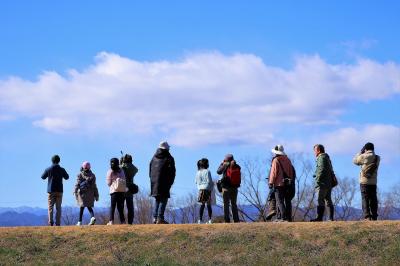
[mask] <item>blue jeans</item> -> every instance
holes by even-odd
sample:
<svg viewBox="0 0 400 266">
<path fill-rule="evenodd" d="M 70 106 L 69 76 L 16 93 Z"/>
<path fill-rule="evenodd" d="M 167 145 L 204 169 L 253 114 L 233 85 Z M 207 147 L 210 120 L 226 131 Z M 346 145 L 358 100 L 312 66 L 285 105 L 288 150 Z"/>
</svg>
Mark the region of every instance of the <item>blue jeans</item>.
<svg viewBox="0 0 400 266">
<path fill-rule="evenodd" d="M 166 207 L 168 200 L 168 198 L 165 198 L 155 197 L 155 205 L 153 213 L 153 217 L 156 219 L 159 218 L 164 220 L 164 215 Z"/>
</svg>

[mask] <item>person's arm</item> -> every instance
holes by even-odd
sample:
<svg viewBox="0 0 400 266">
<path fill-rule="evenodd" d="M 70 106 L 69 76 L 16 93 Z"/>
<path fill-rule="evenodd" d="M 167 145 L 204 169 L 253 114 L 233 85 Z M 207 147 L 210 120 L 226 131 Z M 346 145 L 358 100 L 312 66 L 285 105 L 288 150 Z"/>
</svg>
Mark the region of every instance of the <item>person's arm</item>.
<svg viewBox="0 0 400 266">
<path fill-rule="evenodd" d="M 224 163 L 226 162 L 222 162 L 217 170 L 217 174 L 219 175 L 223 174 L 226 170 L 227 168 L 227 164 Z"/>
<path fill-rule="evenodd" d="M 69 175 L 68 174 L 64 168 L 62 168 L 63 172 L 63 177 L 66 181 L 67 180 L 69 179 Z"/>
<path fill-rule="evenodd" d="M 77 177 L 74 189 L 74 194 L 77 194 L 78 192 L 80 181 L 80 174 L 78 174 Z"/>
<path fill-rule="evenodd" d="M 271 166 L 270 174 L 269 176 L 269 180 L 268 182 L 270 186 L 273 185 L 276 179 L 278 172 L 278 167 L 277 163 L 278 165 L 277 159 L 273 159 Z"/>
<path fill-rule="evenodd" d="M 41 179 L 45 180 L 48 176 L 48 169 L 46 169 L 43 174 L 42 173 Z"/>
<path fill-rule="evenodd" d="M 362 153 L 358 153 L 354 156 L 353 161 L 353 163 L 356 165 L 360 165 L 364 164 L 364 157 Z"/>
<path fill-rule="evenodd" d="M 106 180 L 107 185 L 110 186 L 111 186 L 112 182 L 113 181 L 111 176 L 112 172 L 110 169 L 107 173 Z"/>
<path fill-rule="evenodd" d="M 320 185 L 321 179 L 322 173 L 323 175 L 324 168 L 324 164 L 322 156 L 318 156 L 316 162 L 315 179 L 317 185 Z"/>
<path fill-rule="evenodd" d="M 97 202 L 99 199 L 99 195 L 97 186 L 96 182 L 96 178 L 94 174 L 93 175 L 93 181 L 94 197 Z"/>
<path fill-rule="evenodd" d="M 176 170 L 174 158 L 171 155 L 171 187 L 174 182 L 176 175 Z"/>
</svg>

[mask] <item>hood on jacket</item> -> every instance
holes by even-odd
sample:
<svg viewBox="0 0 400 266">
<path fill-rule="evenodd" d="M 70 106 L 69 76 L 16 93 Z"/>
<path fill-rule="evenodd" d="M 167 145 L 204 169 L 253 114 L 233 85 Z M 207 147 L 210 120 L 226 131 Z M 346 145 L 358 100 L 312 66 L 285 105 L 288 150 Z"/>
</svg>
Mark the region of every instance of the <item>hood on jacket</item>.
<svg viewBox="0 0 400 266">
<path fill-rule="evenodd" d="M 154 156 L 159 159 L 161 159 L 165 158 L 169 156 L 169 151 L 165 149 L 162 149 L 158 148 Z"/>
</svg>

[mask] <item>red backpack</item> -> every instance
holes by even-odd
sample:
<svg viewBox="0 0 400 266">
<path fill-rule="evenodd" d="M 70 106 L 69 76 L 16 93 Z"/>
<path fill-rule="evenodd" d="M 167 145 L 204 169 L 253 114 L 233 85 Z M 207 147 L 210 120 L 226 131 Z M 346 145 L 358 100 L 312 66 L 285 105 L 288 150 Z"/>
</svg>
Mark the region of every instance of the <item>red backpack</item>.
<svg viewBox="0 0 400 266">
<path fill-rule="evenodd" d="M 234 187 L 240 187 L 241 181 L 241 172 L 240 167 L 239 167 L 235 165 L 232 165 L 228 167 L 226 174 L 229 180 L 231 185 Z"/>
</svg>

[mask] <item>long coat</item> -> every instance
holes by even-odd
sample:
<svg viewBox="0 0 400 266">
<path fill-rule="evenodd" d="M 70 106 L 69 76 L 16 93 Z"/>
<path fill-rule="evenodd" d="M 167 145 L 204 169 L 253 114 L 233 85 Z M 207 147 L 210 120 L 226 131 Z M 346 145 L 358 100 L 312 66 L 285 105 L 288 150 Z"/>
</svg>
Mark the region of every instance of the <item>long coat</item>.
<svg viewBox="0 0 400 266">
<path fill-rule="evenodd" d="M 149 172 L 150 179 L 151 185 L 151 196 L 155 197 L 166 198 L 170 198 L 170 190 L 175 178 L 176 172 L 175 163 L 174 159 L 171 155 L 168 150 L 162 149 L 157 149 L 157 150 L 150 163 Z"/>
<path fill-rule="evenodd" d="M 99 196 L 97 187 L 96 182 L 96 178 L 94 174 L 90 171 L 88 172 L 81 171 L 77 176 L 77 180 L 75 186 L 75 190 L 74 190 L 76 197 L 77 202 L 80 207 L 93 207 L 95 202 L 93 201 L 98 200 Z M 87 188 L 83 191 L 81 191 L 80 186 L 82 182 L 83 182 L 86 181 L 88 185 L 87 184 Z"/>
</svg>

